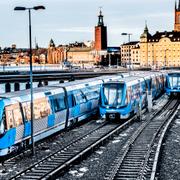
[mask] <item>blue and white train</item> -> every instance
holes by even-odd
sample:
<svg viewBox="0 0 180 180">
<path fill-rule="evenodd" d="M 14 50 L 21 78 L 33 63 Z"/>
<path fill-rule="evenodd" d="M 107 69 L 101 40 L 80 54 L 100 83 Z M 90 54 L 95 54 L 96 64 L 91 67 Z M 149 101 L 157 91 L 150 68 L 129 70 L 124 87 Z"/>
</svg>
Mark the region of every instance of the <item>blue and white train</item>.
<svg viewBox="0 0 180 180">
<path fill-rule="evenodd" d="M 34 99 L 33 103 L 34 121 L 33 120 L 34 140 L 35 142 L 52 134 L 68 127 L 72 124 L 80 121 L 97 112 L 98 108 L 100 85 L 104 82 L 121 78 L 127 75 L 125 74 L 120 74 L 115 76 L 105 76 L 84 80 L 80 80 L 72 82 L 68 82 L 61 84 L 57 84 L 53 85 L 34 89 Z M 30 89 L 21 91 L 3 94 L 0 95 L 0 156 L 6 155 L 18 148 L 31 143 L 30 137 L 31 135 L 31 121 L 30 98 Z"/>
<path fill-rule="evenodd" d="M 180 93 L 180 71 L 176 71 L 178 72 L 171 72 L 167 73 L 166 77 L 165 90 L 168 95 L 171 95 Z"/>
<path fill-rule="evenodd" d="M 147 93 L 153 94 L 152 95 L 152 99 L 153 99 L 159 96 L 164 90 L 164 73 L 154 72 L 147 73 L 149 72 L 141 74 L 143 73 L 138 74 L 138 76 L 131 76 L 123 78 L 118 80 L 106 82 L 101 85 L 100 96 L 100 107 L 99 105 L 100 113 L 101 117 L 109 120 L 122 119 L 126 119 L 137 113 L 139 110 L 139 108 L 144 108 L 147 104 Z"/>
</svg>

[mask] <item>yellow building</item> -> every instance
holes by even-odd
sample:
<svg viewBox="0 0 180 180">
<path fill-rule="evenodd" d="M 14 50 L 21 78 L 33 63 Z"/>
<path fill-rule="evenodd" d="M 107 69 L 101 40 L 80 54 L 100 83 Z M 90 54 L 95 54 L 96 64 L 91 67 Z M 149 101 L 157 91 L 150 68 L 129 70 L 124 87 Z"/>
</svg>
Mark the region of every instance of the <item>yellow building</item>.
<svg viewBox="0 0 180 180">
<path fill-rule="evenodd" d="M 143 33 L 140 38 L 139 48 L 140 58 L 140 66 L 143 67 L 153 67 L 151 66 L 160 67 L 166 66 L 169 67 L 179 67 L 180 65 L 180 32 L 176 31 L 166 32 L 168 31 L 163 32 L 159 32 L 157 31 L 152 37 L 151 35 L 148 31 L 148 30 L 147 26 L 146 26 Z"/>
<path fill-rule="evenodd" d="M 142 67 L 151 68 L 153 67 L 160 68 L 165 66 L 170 67 L 180 67 L 180 0 L 179 1 L 178 7 L 175 3 L 175 13 L 174 30 L 169 32 L 166 31 L 162 32 L 158 32 L 158 31 L 153 35 L 150 34 L 147 25 L 145 27 L 144 31 L 141 35 L 140 37 L 140 41 L 135 43 L 131 42 L 126 44 L 121 45 L 121 59 L 122 65 L 126 65 L 130 62 L 131 66 L 134 67 Z M 128 52 L 130 52 L 130 55 L 128 55 Z"/>
</svg>

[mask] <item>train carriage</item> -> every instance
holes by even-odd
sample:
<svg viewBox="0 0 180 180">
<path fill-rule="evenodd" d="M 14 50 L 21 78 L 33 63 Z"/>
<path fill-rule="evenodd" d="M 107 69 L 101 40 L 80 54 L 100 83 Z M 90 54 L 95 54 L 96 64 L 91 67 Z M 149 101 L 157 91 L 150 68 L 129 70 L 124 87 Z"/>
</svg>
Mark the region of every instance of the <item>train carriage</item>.
<svg viewBox="0 0 180 180">
<path fill-rule="evenodd" d="M 141 109 L 147 106 L 147 96 L 148 94 L 152 94 L 152 99 L 156 98 L 163 92 L 164 88 L 164 76 L 162 73 L 158 73 L 152 72 L 154 73 L 150 73 L 138 74 L 138 76 L 131 76 L 115 81 L 108 82 L 101 85 L 100 96 L 100 108 L 99 106 L 101 118 L 102 117 L 108 119 L 126 119 L 132 115 L 135 114 Z"/>
<path fill-rule="evenodd" d="M 180 92 L 180 71 L 176 71 L 178 72 L 171 72 L 167 73 L 166 77 L 165 90 L 168 95 L 179 94 Z"/>
<path fill-rule="evenodd" d="M 122 74 L 118 75 L 106 76 L 89 79 L 63 83 L 39 88 L 35 88 L 33 91 L 33 105 L 34 119 L 33 123 L 34 137 L 34 141 L 37 141 L 50 135 L 61 130 L 66 128 L 77 122 L 82 120 L 93 114 L 98 111 L 98 106 L 100 86 L 103 82 L 109 81 L 113 79 L 117 79 L 122 78 Z M 27 145 L 31 143 L 30 134 L 31 136 L 31 122 L 30 89 L 21 91 L 3 94 L 0 95 L 0 156 L 5 155 L 20 147 Z"/>
</svg>

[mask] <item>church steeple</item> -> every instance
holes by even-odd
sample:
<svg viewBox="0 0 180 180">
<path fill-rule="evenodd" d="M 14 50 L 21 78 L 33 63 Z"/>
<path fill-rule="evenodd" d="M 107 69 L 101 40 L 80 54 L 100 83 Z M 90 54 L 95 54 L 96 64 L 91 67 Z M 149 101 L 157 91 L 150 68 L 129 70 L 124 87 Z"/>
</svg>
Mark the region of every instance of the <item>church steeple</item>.
<svg viewBox="0 0 180 180">
<path fill-rule="evenodd" d="M 98 26 L 104 26 L 103 17 L 102 12 L 100 7 L 100 10 L 98 18 Z"/>
<path fill-rule="evenodd" d="M 180 11 L 180 0 L 179 0 L 178 4 L 176 0 L 175 2 L 175 11 Z"/>
<path fill-rule="evenodd" d="M 49 45 L 49 47 L 55 47 L 55 43 L 54 43 L 53 39 L 51 39 Z"/>
<path fill-rule="evenodd" d="M 145 25 L 144 32 L 141 34 L 140 39 L 141 37 L 141 41 L 146 41 L 151 37 L 151 33 L 150 35 L 147 25 L 147 23 L 145 20 Z"/>
<path fill-rule="evenodd" d="M 179 0 L 178 9 L 176 10 L 180 11 L 180 0 Z"/>
</svg>

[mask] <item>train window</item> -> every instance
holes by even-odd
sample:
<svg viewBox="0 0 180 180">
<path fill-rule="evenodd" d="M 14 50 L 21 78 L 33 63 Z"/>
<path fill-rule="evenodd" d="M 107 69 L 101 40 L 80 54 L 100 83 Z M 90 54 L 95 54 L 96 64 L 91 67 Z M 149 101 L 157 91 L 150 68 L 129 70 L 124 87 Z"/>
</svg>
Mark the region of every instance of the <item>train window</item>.
<svg viewBox="0 0 180 180">
<path fill-rule="evenodd" d="M 74 95 L 76 103 L 79 104 L 87 102 L 86 101 L 85 95 L 83 94 L 81 93 L 83 92 L 76 90 L 78 91 L 74 91 Z"/>
<path fill-rule="evenodd" d="M 54 103 L 54 108 L 55 112 L 57 112 L 65 109 L 66 108 L 65 104 L 65 100 L 64 96 L 62 96 L 58 95 L 60 96 L 55 96 Z"/>
<path fill-rule="evenodd" d="M 99 89 L 97 85 L 95 86 L 85 88 L 82 90 L 85 95 L 87 99 L 88 100 L 95 99 L 99 97 L 99 95 L 100 91 L 99 93 L 100 86 Z"/>
<path fill-rule="evenodd" d="M 107 105 L 112 106 L 112 107 L 121 105 L 122 101 L 123 89 L 123 85 L 117 84 L 104 84 L 104 105 Z"/>
<path fill-rule="evenodd" d="M 34 108 L 33 106 L 34 114 L 34 118 L 36 119 L 40 119 L 44 117 L 47 117 L 51 112 L 49 103 L 47 99 L 48 98 L 39 98 L 41 99 L 36 99 L 34 102 Z"/>
<path fill-rule="evenodd" d="M 22 103 L 23 110 L 25 118 L 25 119 L 29 121 L 30 119 L 31 121 L 31 115 L 30 102 L 24 102 L 26 103 Z"/>
<path fill-rule="evenodd" d="M 87 99 L 87 100 L 96 99 L 99 97 L 99 92 L 97 91 L 93 91 L 95 92 L 89 92 L 85 93 L 85 95 Z"/>
<path fill-rule="evenodd" d="M 0 125 L 0 135 L 4 133 L 6 126 L 6 119 L 5 112 L 4 110 L 2 117 L 2 119 Z"/>
<path fill-rule="evenodd" d="M 38 119 L 48 116 L 51 112 L 50 106 L 48 101 L 47 98 L 39 98 L 41 99 L 36 99 L 34 102 L 33 110 L 34 112 L 34 118 L 37 119 Z M 25 117 L 25 119 L 29 121 L 30 119 L 31 121 L 31 111 L 30 102 L 26 102 L 22 103 L 23 110 Z"/>
<path fill-rule="evenodd" d="M 7 122 L 7 129 L 8 129 L 19 126 L 19 125 L 23 124 L 23 121 L 21 112 L 19 104 L 15 104 L 5 107 L 6 116 Z"/>
<path fill-rule="evenodd" d="M 6 114 L 7 126 L 7 130 L 14 127 L 13 113 L 12 110 L 7 110 L 7 108 L 5 108 L 6 110 Z"/>
<path fill-rule="evenodd" d="M 69 94 L 68 97 L 68 104 L 69 108 L 72 108 L 75 104 L 74 100 L 74 96 L 71 94 Z"/>
</svg>

